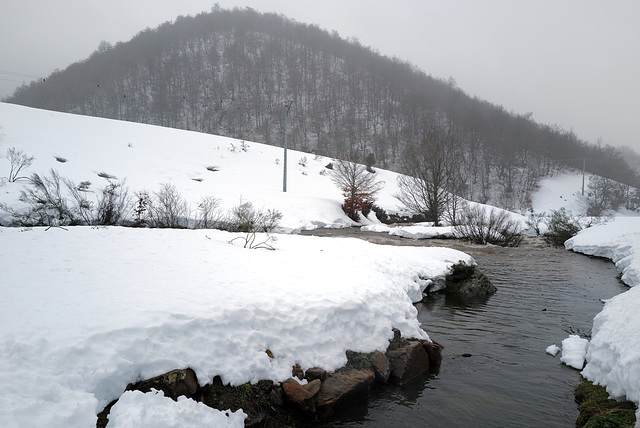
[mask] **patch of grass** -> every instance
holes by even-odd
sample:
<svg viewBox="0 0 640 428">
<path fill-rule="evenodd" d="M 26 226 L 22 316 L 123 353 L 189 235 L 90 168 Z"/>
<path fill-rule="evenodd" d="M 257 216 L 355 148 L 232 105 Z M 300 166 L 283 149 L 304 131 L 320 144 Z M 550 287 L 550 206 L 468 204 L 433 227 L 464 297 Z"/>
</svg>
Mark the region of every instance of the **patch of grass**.
<svg viewBox="0 0 640 428">
<path fill-rule="evenodd" d="M 629 401 L 619 402 L 613 399 L 610 399 L 604 387 L 596 385 L 584 378 L 582 382 L 575 390 L 574 395 L 580 414 L 576 423 L 576 427 L 595 428 L 619 428 L 634 427 L 636 421 L 635 414 L 636 408 L 635 404 Z"/>
</svg>

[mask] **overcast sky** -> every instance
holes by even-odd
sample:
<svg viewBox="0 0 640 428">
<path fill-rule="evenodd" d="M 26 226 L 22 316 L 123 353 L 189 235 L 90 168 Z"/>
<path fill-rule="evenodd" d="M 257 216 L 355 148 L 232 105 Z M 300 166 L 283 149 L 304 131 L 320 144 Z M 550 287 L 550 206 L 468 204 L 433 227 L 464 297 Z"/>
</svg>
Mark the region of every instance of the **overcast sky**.
<svg viewBox="0 0 640 428">
<path fill-rule="evenodd" d="M 461 89 L 516 113 L 532 112 L 536 121 L 572 129 L 581 139 L 615 145 L 629 145 L 640 151 L 638 132 L 640 116 L 640 1 L 634 0 L 339 0 L 217 0 L 222 8 L 249 7 L 261 12 L 275 12 L 305 23 L 314 23 L 345 38 L 354 37 L 383 54 L 409 61 L 432 76 L 446 79 L 453 77 Z M 210 10 L 215 0 L 6 0 L 0 6 L 0 98 L 10 95 L 21 82 L 48 75 L 90 55 L 102 40 L 114 43 L 128 40 L 146 27 L 153 28 L 180 15 L 191 15 Z"/>
</svg>

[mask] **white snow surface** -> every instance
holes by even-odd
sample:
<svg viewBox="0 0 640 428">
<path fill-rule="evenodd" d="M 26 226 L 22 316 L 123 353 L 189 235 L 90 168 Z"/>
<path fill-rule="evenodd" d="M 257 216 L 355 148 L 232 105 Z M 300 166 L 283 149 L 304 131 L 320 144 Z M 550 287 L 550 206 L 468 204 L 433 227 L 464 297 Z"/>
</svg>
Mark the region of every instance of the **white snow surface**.
<svg viewBox="0 0 640 428">
<path fill-rule="evenodd" d="M 202 385 L 218 375 L 231 386 L 263 379 L 284 380 L 290 376 L 293 364 L 337 369 L 346 363 L 345 350 L 363 351 L 385 350 L 396 326 L 405 337 L 430 339 L 419 323 L 413 301 L 418 300 L 433 278 L 446 274 L 453 262 L 475 263 L 470 256 L 452 249 L 379 246 L 359 240 L 277 235 L 273 251 L 243 248 L 242 235 L 213 230 L 188 230 L 78 227 L 21 229 L 0 227 L 0 417 L 0 427 L 94 427 L 97 413 L 114 398 L 122 397 L 108 426 L 170 426 L 184 412 L 193 413 L 193 423 L 204 427 L 217 417 L 229 426 L 243 426 L 244 416 L 217 411 L 183 399 L 176 403 L 158 394 L 122 393 L 128 383 L 191 366 Z M 172 182 L 193 208 L 201 196 L 219 196 L 225 209 L 237 205 L 241 198 L 257 207 L 282 211 L 282 231 L 355 224 L 339 208 L 343 198 L 324 170 L 331 160 L 290 150 L 288 193 L 282 193 L 282 149 L 248 142 L 243 150 L 239 140 L 138 124 L 58 113 L 0 103 L 1 151 L 13 146 L 37 158 L 25 173 L 47 174 L 50 167 L 77 183 L 89 179 L 93 192 L 108 184 L 97 176 L 103 172 L 126 180 L 131 190 L 157 191 L 162 183 Z M 0 201 L 18 210 L 24 206 L 17 198 L 25 182 L 9 183 L 0 181 Z M 387 190 L 380 198 L 391 211 L 396 174 L 378 169 Z M 0 175 L 9 169 L 9 161 L 0 158 Z M 293 162 L 306 156 L 307 167 Z"/>
<path fill-rule="evenodd" d="M 176 230 L 78 227 L 24 230 L 0 227 L 0 418 L 0 427 L 62 427 L 95 425 L 95 414 L 114 398 L 122 397 L 108 426 L 169 426 L 186 413 L 194 414 L 193 424 L 242 427 L 245 414 L 215 411 L 185 398 L 176 403 L 160 394 L 122 393 L 126 384 L 179 368 L 192 367 L 204 385 L 216 374 L 232 385 L 262 379 L 282 380 L 289 376 L 292 364 L 337 368 L 346 362 L 345 350 L 368 351 L 385 348 L 395 326 L 407 337 L 429 338 L 418 322 L 412 301 L 453 263 L 463 260 L 474 263 L 469 255 L 447 249 L 379 246 L 356 240 L 277 235 L 276 251 L 244 249 L 236 235 L 214 230 Z M 342 197 L 324 168 L 332 160 L 289 149 L 288 192 L 282 193 L 282 149 L 228 138 L 145 125 L 52 112 L 0 103 L 0 155 L 13 146 L 37 158 L 24 174 L 47 174 L 51 168 L 76 182 L 91 180 L 91 190 L 97 192 L 108 183 L 97 175 L 103 172 L 126 180 L 131 191 L 158 191 L 162 183 L 172 183 L 194 210 L 202 196 L 219 197 L 224 211 L 247 200 L 259 209 L 276 209 L 282 212 L 281 233 L 320 227 L 348 227 L 356 224 L 341 212 Z M 615 221 L 586 229 L 565 244 L 570 250 L 613 259 L 631 289 L 609 300 L 594 320 L 591 340 L 586 347 L 585 377 L 606 387 L 610 394 L 640 403 L 640 286 L 640 217 L 615 217 Z M 540 191 L 532 196 L 536 213 L 563 207 L 580 214 L 581 173 L 542 180 Z M 396 173 L 377 169 L 377 177 L 385 183 L 376 203 L 389 212 L 398 212 Z M 404 233 L 411 238 L 433 237 L 423 224 L 410 228 L 389 228 L 371 217 L 360 222 L 371 231 Z M 25 182 L 9 183 L 0 178 L 0 202 L 18 210 L 25 205 L 17 199 Z M 7 174 L 9 162 L 0 156 L 0 177 Z M 577 342 L 570 338 L 563 350 L 563 359 Z M 276 358 L 270 360 L 265 349 L 270 349 Z M 9 218 L 0 211 L 0 224 Z"/>
<path fill-rule="evenodd" d="M 164 396 L 163 392 L 152 390 L 151 394 L 138 391 L 126 391 L 110 411 L 108 427 L 113 428 L 149 427 L 160 428 L 200 428 L 204 426 L 219 427 L 234 427 L 243 426 L 246 415 L 242 410 L 221 412 L 198 403 L 183 396 L 179 397 L 177 403 Z"/>
<path fill-rule="evenodd" d="M 622 273 L 622 279 L 631 289 L 608 300 L 603 309 L 594 319 L 591 339 L 587 348 L 586 359 L 587 363 L 582 372 L 584 377 L 598 384 L 605 386 L 610 395 L 617 398 L 625 398 L 640 404 L 640 306 L 640 257 L 635 256 L 640 253 L 640 217 L 617 217 L 612 222 L 583 230 L 565 243 L 565 247 L 574 251 L 596 256 L 610 258 Z M 638 421 L 636 426 L 640 426 L 640 410 L 635 415 Z"/>
<path fill-rule="evenodd" d="M 555 344 L 548 346 L 545 351 L 550 355 L 554 356 L 554 357 L 560 352 L 560 348 Z"/>
<path fill-rule="evenodd" d="M 576 335 L 571 335 L 562 341 L 562 355 L 560 360 L 567 365 L 579 370 L 583 369 L 588 344 L 588 340 Z"/>
<path fill-rule="evenodd" d="M 361 230 L 366 231 L 388 233 L 391 235 L 413 239 L 446 239 L 455 237 L 454 231 L 452 226 L 443 226 L 435 227 L 430 223 L 419 223 L 409 226 L 395 226 L 391 227 L 383 224 L 374 224 L 362 226 Z"/>
</svg>

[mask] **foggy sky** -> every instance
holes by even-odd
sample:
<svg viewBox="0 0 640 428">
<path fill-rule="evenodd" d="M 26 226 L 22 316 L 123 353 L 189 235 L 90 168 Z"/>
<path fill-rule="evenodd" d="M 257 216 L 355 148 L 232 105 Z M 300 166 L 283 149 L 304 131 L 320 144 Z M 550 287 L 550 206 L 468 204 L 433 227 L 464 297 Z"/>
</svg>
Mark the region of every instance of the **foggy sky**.
<svg viewBox="0 0 640 428">
<path fill-rule="evenodd" d="M 305 23 L 314 23 L 329 31 L 335 30 L 344 38 L 355 38 L 385 55 L 409 61 L 432 76 L 445 79 L 452 77 L 466 93 L 500 105 L 516 113 L 533 113 L 533 119 L 543 124 L 557 124 L 588 141 L 616 145 L 627 145 L 640 150 L 637 126 L 640 113 L 640 1 L 632 0 L 400 0 L 393 2 L 385 0 L 217 0 L 222 8 L 250 7 L 260 12 L 275 12 Z M 193 15 L 210 10 L 215 1 L 197 0 L 22 0 L 3 1 L 0 7 L 0 98 L 10 95 L 19 84 L 48 74 L 89 56 L 103 40 L 113 44 L 128 40 L 147 27 L 153 28 L 180 15 Z"/>
</svg>

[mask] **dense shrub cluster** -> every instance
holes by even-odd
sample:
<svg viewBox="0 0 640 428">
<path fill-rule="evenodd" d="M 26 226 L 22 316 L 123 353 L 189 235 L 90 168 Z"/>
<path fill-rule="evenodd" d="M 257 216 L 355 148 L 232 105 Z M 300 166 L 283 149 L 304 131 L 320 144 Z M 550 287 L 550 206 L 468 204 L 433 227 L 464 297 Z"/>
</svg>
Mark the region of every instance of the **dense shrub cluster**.
<svg viewBox="0 0 640 428">
<path fill-rule="evenodd" d="M 564 208 L 557 210 L 551 210 L 551 214 L 547 221 L 547 232 L 543 234 L 543 238 L 547 243 L 556 247 L 560 247 L 564 245 L 564 242 L 574 236 L 582 229 L 575 218 L 570 214 L 572 213 Z"/>
<path fill-rule="evenodd" d="M 83 181 L 78 184 L 67 178 L 63 178 L 53 168 L 48 175 L 32 174 L 28 180 L 28 186 L 22 191 L 19 199 L 29 205 L 26 210 L 18 211 L 1 204 L 0 209 L 11 214 L 13 225 L 28 227 L 39 226 L 96 225 L 117 225 L 139 227 L 168 228 L 214 228 L 237 232 L 271 232 L 277 227 L 282 217 L 282 212 L 273 209 L 263 210 L 255 209 L 250 202 L 241 200 L 239 204 L 226 214 L 221 210 L 219 199 L 211 196 L 203 197 L 199 202 L 192 217 L 191 207 L 172 183 L 164 183 L 158 191 L 151 193 L 144 191 L 137 192 L 131 197 L 125 180 L 119 181 L 112 177 L 107 179 L 108 185 L 96 192 L 92 192 L 90 181 Z"/>
</svg>

